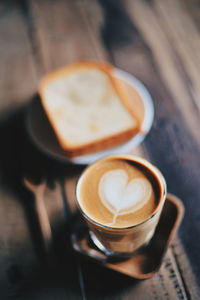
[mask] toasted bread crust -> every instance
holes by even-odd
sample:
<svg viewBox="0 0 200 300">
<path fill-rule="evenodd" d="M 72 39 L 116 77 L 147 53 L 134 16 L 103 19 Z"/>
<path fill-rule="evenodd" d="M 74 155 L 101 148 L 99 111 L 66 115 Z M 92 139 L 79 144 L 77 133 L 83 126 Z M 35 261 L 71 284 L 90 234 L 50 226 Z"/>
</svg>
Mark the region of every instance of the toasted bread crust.
<svg viewBox="0 0 200 300">
<path fill-rule="evenodd" d="M 98 140 L 89 144 L 77 147 L 73 149 L 64 149 L 68 157 L 73 157 L 90 154 L 93 153 L 105 150 L 105 149 L 109 149 L 119 145 L 127 141 L 136 134 L 138 133 L 138 128 L 132 128 L 130 129 L 111 136 L 109 137 L 104 138 L 98 141 Z"/>
<path fill-rule="evenodd" d="M 72 157 L 84 155 L 95 152 L 101 151 L 105 149 L 111 148 L 121 144 L 127 141 L 132 137 L 139 132 L 140 126 L 138 119 L 132 107 L 131 102 L 125 91 L 112 74 L 114 70 L 113 66 L 107 63 L 102 63 L 90 61 L 83 61 L 60 69 L 49 74 L 44 77 L 39 86 L 38 92 L 41 99 L 42 105 L 46 113 L 52 127 L 55 133 L 60 145 L 65 152 L 67 156 Z M 48 84 L 57 78 L 65 76 L 77 70 L 84 69 L 88 68 L 93 68 L 102 70 L 109 78 L 114 88 L 120 99 L 124 105 L 131 114 L 136 120 L 138 125 L 128 129 L 104 138 L 92 142 L 74 146 L 69 143 L 60 136 L 54 124 L 54 120 L 49 113 L 44 101 L 45 97 L 45 90 Z"/>
</svg>

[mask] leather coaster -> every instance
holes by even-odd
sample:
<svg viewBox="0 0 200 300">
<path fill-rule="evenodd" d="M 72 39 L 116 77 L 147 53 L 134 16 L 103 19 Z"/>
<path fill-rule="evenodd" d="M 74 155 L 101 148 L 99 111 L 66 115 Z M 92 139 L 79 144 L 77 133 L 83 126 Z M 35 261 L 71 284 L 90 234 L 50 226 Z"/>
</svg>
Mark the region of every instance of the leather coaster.
<svg viewBox="0 0 200 300">
<path fill-rule="evenodd" d="M 181 200 L 174 195 L 168 194 L 165 202 L 161 216 L 153 237 L 148 245 L 140 249 L 130 258 L 126 260 L 115 262 L 111 262 L 110 258 L 96 248 L 90 241 L 88 231 L 86 226 L 83 226 L 83 223 L 77 224 L 76 228 L 73 232 L 72 237 L 72 246 L 74 250 L 83 255 L 94 260 L 108 268 L 112 269 L 116 271 L 138 279 L 146 279 L 152 277 L 158 270 L 162 262 L 163 258 L 179 227 L 183 217 L 184 213 L 184 207 Z"/>
</svg>

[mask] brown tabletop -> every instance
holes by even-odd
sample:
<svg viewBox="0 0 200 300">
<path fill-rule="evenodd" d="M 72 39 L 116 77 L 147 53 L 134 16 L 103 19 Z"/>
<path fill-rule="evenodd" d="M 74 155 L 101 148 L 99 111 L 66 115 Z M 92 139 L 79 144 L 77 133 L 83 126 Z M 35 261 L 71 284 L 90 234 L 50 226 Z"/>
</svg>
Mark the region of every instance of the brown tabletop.
<svg viewBox="0 0 200 300">
<path fill-rule="evenodd" d="M 5 1 L 1 0 L 0 6 L 0 159 L 0 299 L 49 299 L 138 299 L 199 299 L 200 268 L 200 145 L 200 2 L 196 0 L 81 0 L 37 0 Z M 27 107 L 35 96 L 38 83 L 43 75 L 56 68 L 81 59 L 106 60 L 136 76 L 147 86 L 153 98 L 155 106 L 155 118 L 152 130 L 142 145 L 132 152 L 145 157 L 161 169 L 167 181 L 168 190 L 181 198 L 186 208 L 185 216 L 179 234 L 168 250 L 160 270 L 153 278 L 143 281 L 138 281 L 102 267 L 79 257 L 68 248 L 69 240 L 67 234 L 72 221 L 68 211 L 73 202 L 67 203 L 67 195 L 73 188 L 73 176 L 77 176 L 82 171 L 83 167 L 61 163 L 47 156 L 34 146 L 27 132 L 25 119 Z M 37 205 L 31 193 L 24 186 L 23 177 L 29 178 L 38 184 L 42 179 L 49 184 L 44 187 L 44 206 Z M 38 218 L 42 208 L 48 222 L 42 229 Z"/>
</svg>

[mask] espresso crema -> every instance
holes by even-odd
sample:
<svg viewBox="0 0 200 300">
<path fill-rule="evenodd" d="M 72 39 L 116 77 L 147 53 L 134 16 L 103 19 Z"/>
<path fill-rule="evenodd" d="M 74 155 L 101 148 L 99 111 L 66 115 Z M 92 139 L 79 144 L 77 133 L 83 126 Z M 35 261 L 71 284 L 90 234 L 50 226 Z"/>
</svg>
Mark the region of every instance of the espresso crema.
<svg viewBox="0 0 200 300">
<path fill-rule="evenodd" d="M 79 183 L 78 192 L 78 202 L 84 214 L 92 220 L 102 225 L 114 228 L 125 228 L 139 224 L 148 219 L 154 212 L 158 204 L 160 195 L 157 181 L 154 174 L 149 170 L 138 163 L 127 159 L 117 158 L 108 158 L 95 163 L 87 168 Z"/>
</svg>

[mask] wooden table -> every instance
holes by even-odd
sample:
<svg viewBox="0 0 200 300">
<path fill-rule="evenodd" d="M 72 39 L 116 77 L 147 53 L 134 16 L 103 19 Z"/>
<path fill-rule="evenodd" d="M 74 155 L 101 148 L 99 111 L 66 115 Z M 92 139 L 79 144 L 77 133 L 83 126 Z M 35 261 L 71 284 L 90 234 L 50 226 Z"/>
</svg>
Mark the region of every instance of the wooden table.
<svg viewBox="0 0 200 300">
<path fill-rule="evenodd" d="M 0 158 L 0 299 L 49 299 L 155 299 L 199 299 L 200 269 L 200 102 L 200 2 L 196 0 L 123 0 L 56 0 L 22 0 L 20 1 L 0 1 L 0 131 L 1 137 Z M 71 177 L 80 173 L 82 168 L 62 164 L 46 156 L 34 147 L 27 133 L 24 118 L 26 107 L 36 92 L 39 79 L 49 71 L 80 59 L 89 59 L 106 60 L 138 77 L 148 88 L 154 100 L 156 112 L 152 130 L 141 147 L 134 152 L 146 157 L 161 169 L 168 183 L 168 190 L 181 198 L 185 204 L 186 212 L 179 235 L 173 243 L 166 255 L 160 271 L 151 279 L 144 281 L 137 281 L 81 259 L 67 250 L 67 235 L 68 221 L 66 195 L 71 187 Z M 23 187 L 23 177 L 27 177 L 38 182 L 43 178 L 49 183 L 45 191 L 45 208 L 51 227 L 46 229 L 48 240 L 44 241 L 38 219 L 38 208 L 31 193 Z"/>
</svg>

